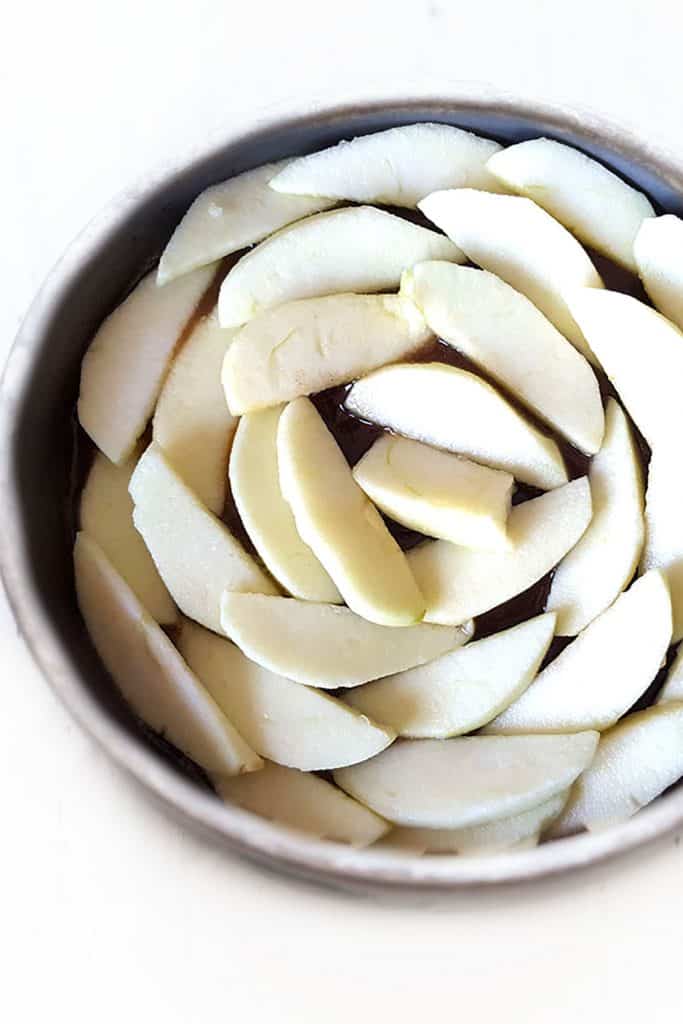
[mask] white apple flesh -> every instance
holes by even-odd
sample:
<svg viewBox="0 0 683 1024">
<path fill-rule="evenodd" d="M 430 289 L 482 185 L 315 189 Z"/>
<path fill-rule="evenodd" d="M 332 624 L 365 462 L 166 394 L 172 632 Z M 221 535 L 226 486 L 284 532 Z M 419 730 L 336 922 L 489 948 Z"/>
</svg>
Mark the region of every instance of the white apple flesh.
<svg viewBox="0 0 683 1024">
<path fill-rule="evenodd" d="M 662 313 L 683 330 L 683 220 L 670 214 L 644 221 L 635 240 L 634 253 L 640 277 L 651 300 Z"/>
<path fill-rule="evenodd" d="M 680 449 L 676 438 L 672 437 L 672 444 L 653 450 L 649 463 L 645 510 L 645 538 L 640 567 L 641 571 L 660 569 L 665 573 L 671 594 L 674 618 L 673 640 L 678 642 L 683 636 L 683 535 L 680 510 L 683 505 L 683 476 L 681 469 Z"/>
<path fill-rule="evenodd" d="M 683 702 L 683 644 L 679 648 L 667 674 L 665 682 L 657 698 L 657 703 L 661 704 L 672 701 L 677 702 Z"/>
</svg>

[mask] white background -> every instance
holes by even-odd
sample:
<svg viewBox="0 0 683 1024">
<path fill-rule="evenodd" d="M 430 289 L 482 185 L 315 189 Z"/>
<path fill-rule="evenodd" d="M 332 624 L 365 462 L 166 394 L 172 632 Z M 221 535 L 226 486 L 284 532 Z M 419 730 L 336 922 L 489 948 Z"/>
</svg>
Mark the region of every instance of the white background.
<svg viewBox="0 0 683 1024">
<path fill-rule="evenodd" d="M 49 692 L 22 648 L 3 599 L 0 610 L 3 663 L 0 717 L 0 1019 L 10 1024 L 45 1021 L 189 1024 L 219 1020 L 329 1024 L 429 1018 L 562 1024 L 572 1021 L 668 1022 L 680 1019 L 683 916 L 683 851 L 674 838 L 618 863 L 550 885 L 406 906 L 351 899 L 275 878 L 204 845 L 165 819 L 81 734 Z M 176 0 L 63 0 L 42 4 L 24 0 L 5 10 L 0 38 L 3 125 L 0 337 L 4 352 L 42 278 L 68 241 L 111 195 L 155 165 L 273 101 L 357 97 L 384 87 L 408 92 L 416 81 L 444 91 L 458 80 L 481 81 L 533 97 L 596 108 L 683 156 L 680 14 L 678 0 L 525 0 L 460 3 L 443 0 L 248 1 Z"/>
</svg>

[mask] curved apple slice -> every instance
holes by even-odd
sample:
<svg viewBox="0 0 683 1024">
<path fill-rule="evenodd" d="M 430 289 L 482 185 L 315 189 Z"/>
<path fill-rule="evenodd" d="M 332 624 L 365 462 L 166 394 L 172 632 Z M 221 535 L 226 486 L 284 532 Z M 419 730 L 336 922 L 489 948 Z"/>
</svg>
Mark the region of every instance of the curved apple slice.
<svg viewBox="0 0 683 1024">
<path fill-rule="evenodd" d="M 348 410 L 361 418 L 388 428 L 396 433 L 430 445 L 460 454 L 489 466 L 512 473 L 516 478 L 539 488 L 548 489 L 567 483 L 567 473 L 559 448 L 555 442 L 535 428 L 490 385 L 478 376 L 467 371 L 436 362 L 417 364 L 399 364 L 382 368 L 355 383 L 346 397 L 345 405 Z"/>
<path fill-rule="evenodd" d="M 130 455 L 152 414 L 174 351 L 201 299 L 215 275 L 216 265 L 210 265 L 199 270 L 166 288 L 158 288 L 153 273 L 148 274 L 103 323 L 91 343 L 82 361 L 77 416 L 84 430 L 111 461 L 121 463 Z"/>
<path fill-rule="evenodd" d="M 582 478 L 512 508 L 508 522 L 508 534 L 511 544 L 511 551 L 497 552 L 477 551 L 443 541 L 428 542 L 408 552 L 408 561 L 427 603 L 425 621 L 446 624 L 457 624 L 488 611 L 524 591 L 548 573 L 578 541 L 591 519 L 591 496 L 587 478 Z"/>
<path fill-rule="evenodd" d="M 643 222 L 634 243 L 634 254 L 640 277 L 650 298 L 660 311 L 683 330 L 683 221 L 674 215 L 668 214 L 663 216 L 651 218 Z"/>
<path fill-rule="evenodd" d="M 128 491 L 129 483 L 139 457 L 137 450 L 126 462 L 118 466 L 111 462 L 102 453 L 97 453 L 82 492 L 79 509 L 80 528 L 97 543 L 113 566 L 120 574 L 153 619 L 163 625 L 170 625 L 176 622 L 178 615 L 177 610 L 142 538 L 133 524 L 133 502 Z"/>
<path fill-rule="evenodd" d="M 464 260 L 464 256 L 454 244 L 440 234 L 373 207 L 363 206 L 346 208 L 312 216 L 278 232 L 242 258 L 228 274 L 221 287 L 218 306 L 220 323 L 224 326 L 235 326 L 246 322 L 265 309 L 291 300 L 349 292 L 376 292 L 397 288 L 402 272 L 414 263 L 424 259 Z"/>
<path fill-rule="evenodd" d="M 133 516 L 135 527 L 141 534 L 165 583 L 178 606 L 184 614 L 220 634 L 220 599 L 225 588 L 273 594 L 278 592 L 275 585 L 222 522 L 209 512 L 173 469 L 160 448 L 154 442 L 141 458 L 130 481 L 129 490 L 135 504 Z"/>
<path fill-rule="evenodd" d="M 220 328 L 214 314 L 201 320 L 174 359 L 158 400 L 153 421 L 153 437 L 163 449 L 176 470 L 212 513 L 220 515 L 225 505 L 228 453 L 237 422 L 227 407 L 220 381 L 220 375 L 224 357 L 234 333 Z"/>
<path fill-rule="evenodd" d="M 304 196 L 280 195 L 269 188 L 270 179 L 283 170 L 289 160 L 266 164 L 209 187 L 196 198 L 176 228 L 163 253 L 159 265 L 157 278 L 159 285 L 164 285 L 181 275 L 260 241 L 270 234 L 297 220 L 326 209 L 333 205 L 334 201 Z"/>
<path fill-rule="evenodd" d="M 661 704 L 669 702 L 683 702 L 683 646 L 680 646 L 667 674 L 664 685 L 659 694 L 657 700 L 657 704 Z"/>
<path fill-rule="evenodd" d="M 299 535 L 310 547 L 331 577 L 348 606 L 371 622 L 389 626 L 408 626 L 422 619 L 425 605 L 404 554 L 377 511 L 357 484 L 342 452 L 312 403 L 306 398 L 299 398 L 287 406 L 280 417 L 277 438 L 278 467 L 282 492 L 293 513 Z"/>
<path fill-rule="evenodd" d="M 680 512 L 683 502 L 683 477 L 681 472 L 678 436 L 674 433 L 671 445 L 653 450 L 649 464 L 645 511 L 645 542 L 641 559 L 641 570 L 660 569 L 665 573 L 671 594 L 674 621 L 673 630 L 673 640 L 678 642 L 683 636 L 683 537 Z"/>
<path fill-rule="evenodd" d="M 456 629 L 422 624 L 396 629 L 371 623 L 344 607 L 300 601 L 295 599 L 225 591 L 222 602 L 221 619 L 224 632 L 254 661 L 273 672 L 298 682 L 321 688 L 353 687 L 377 678 L 425 663 L 467 642 L 473 634 L 473 624 L 469 621 Z"/>
<path fill-rule="evenodd" d="M 297 530 L 293 514 L 280 489 L 277 450 L 277 431 L 283 407 L 279 406 L 248 414 L 240 419 L 233 445 L 229 468 L 232 495 L 244 527 L 267 568 L 283 587 L 294 597 L 311 601 L 341 603 L 342 599 L 337 588 L 311 549 L 301 538 Z"/>
<path fill-rule="evenodd" d="M 78 533 L 74 550 L 75 581 L 79 606 L 94 646 L 121 693 L 134 710 L 153 730 L 162 733 L 182 751 L 207 770 L 230 775 L 245 771 L 254 771 L 262 766 L 261 760 L 242 738 L 192 673 L 162 629 L 152 620 L 124 580 L 116 571 L 97 544 L 84 533 Z"/>
<path fill-rule="evenodd" d="M 450 652 L 426 664 L 368 684 L 349 693 L 346 698 L 348 704 L 377 721 L 392 727 L 399 735 L 415 738 L 445 738 L 473 731 L 488 722 L 520 696 L 532 681 L 553 637 L 555 618 L 554 614 L 544 614 L 499 633 L 474 642 L 459 650 Z"/>
<path fill-rule="evenodd" d="M 492 156 L 487 165 L 488 169 L 506 189 L 523 195 L 533 200 L 582 241 L 633 272 L 637 272 L 633 253 L 634 240 L 645 218 L 654 217 L 654 209 L 646 196 L 628 184 L 602 164 L 571 146 L 546 138 L 538 138 L 507 147 Z"/>
<path fill-rule="evenodd" d="M 606 415 L 606 430 L 602 447 L 591 463 L 588 474 L 593 506 L 593 517 L 583 536 L 554 572 L 546 608 L 557 612 L 557 634 L 564 636 L 575 636 L 612 603 L 632 579 L 642 550 L 644 537 L 644 482 L 638 449 L 627 418 L 615 399 L 608 400 Z"/>
<path fill-rule="evenodd" d="M 334 780 L 344 791 L 390 821 L 400 825 L 434 828 L 459 828 L 483 824 L 530 810 L 566 789 L 590 763 L 597 745 L 598 733 L 589 731 L 570 735 L 494 736 L 459 737 L 443 740 L 402 740 L 369 761 L 335 771 Z"/>
<path fill-rule="evenodd" d="M 424 214 L 447 233 L 472 262 L 493 273 L 531 300 L 565 337 L 592 363 L 596 360 L 564 299 L 568 289 L 584 286 L 600 289 L 603 283 L 592 262 L 580 244 L 565 228 L 529 199 L 517 196 L 496 195 L 470 189 L 459 189 L 433 193 L 418 204 Z"/>
<path fill-rule="evenodd" d="M 500 191 L 498 180 L 487 170 L 486 161 L 502 147 L 497 143 L 453 126 L 435 123 L 419 123 L 397 127 L 344 141 L 330 148 L 294 160 L 270 180 L 270 187 L 281 193 L 332 197 L 364 203 L 380 203 L 414 208 L 420 199 L 438 189 L 466 186 Z"/>
<path fill-rule="evenodd" d="M 427 343 L 433 336 L 414 304 L 405 298 L 393 295 L 367 295 L 345 294 L 289 302 L 262 313 L 240 330 L 226 355 L 223 370 L 223 384 L 228 405 L 235 415 L 274 405 L 345 383 L 387 363 L 405 358 Z"/>
<path fill-rule="evenodd" d="M 236 804 L 255 814 L 317 837 L 360 847 L 369 846 L 383 836 L 390 827 L 386 821 L 342 792 L 336 787 L 317 776 L 267 762 L 262 771 L 238 778 L 215 778 L 214 783 L 218 793 L 225 802 Z"/>
<path fill-rule="evenodd" d="M 583 357 L 527 298 L 489 272 L 433 260 L 418 264 L 402 276 L 401 292 L 413 300 L 434 332 L 442 339 L 466 355 L 504 386 L 551 427 L 584 452 L 592 455 L 599 449 L 604 431 L 604 417 L 598 382 L 592 369 Z"/>
</svg>

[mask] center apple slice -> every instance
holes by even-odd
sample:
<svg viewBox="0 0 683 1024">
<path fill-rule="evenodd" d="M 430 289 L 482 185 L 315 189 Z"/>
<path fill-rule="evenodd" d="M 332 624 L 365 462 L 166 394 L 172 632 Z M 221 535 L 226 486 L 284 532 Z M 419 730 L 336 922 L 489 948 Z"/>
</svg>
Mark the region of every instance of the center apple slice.
<svg viewBox="0 0 683 1024">
<path fill-rule="evenodd" d="M 683 331 L 683 262 L 681 256 L 683 252 L 683 219 L 670 214 L 657 217 L 651 217 L 643 222 L 634 243 L 634 254 L 640 277 L 654 305 Z"/>
</svg>

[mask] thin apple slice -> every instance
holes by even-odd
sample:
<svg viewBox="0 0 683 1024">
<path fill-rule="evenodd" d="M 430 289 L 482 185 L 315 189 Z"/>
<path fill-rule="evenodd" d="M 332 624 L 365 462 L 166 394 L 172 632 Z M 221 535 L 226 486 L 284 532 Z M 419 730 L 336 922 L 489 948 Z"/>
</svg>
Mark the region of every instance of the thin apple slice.
<svg viewBox="0 0 683 1024">
<path fill-rule="evenodd" d="M 226 355 L 223 370 L 223 384 L 228 405 L 236 416 L 346 383 L 378 367 L 408 357 L 434 337 L 411 300 L 399 296 L 342 294 L 285 303 L 256 317 L 240 330 Z"/>
<path fill-rule="evenodd" d="M 419 263 L 402 276 L 401 292 L 413 300 L 423 314 L 429 326 L 439 337 L 469 357 L 549 425 L 582 451 L 592 455 L 599 449 L 604 431 L 604 418 L 598 382 L 590 365 L 541 312 L 522 294 L 491 273 L 440 261 Z"/>
<path fill-rule="evenodd" d="M 565 790 L 590 763 L 596 749 L 599 733 L 588 731 L 570 735 L 494 736 L 459 737 L 443 740 L 400 740 L 379 755 L 361 764 L 337 770 L 333 779 L 346 792 L 394 824 L 432 828 L 460 828 L 479 825 L 518 814 L 535 807 Z"/>
<path fill-rule="evenodd" d="M 661 573 L 652 571 L 639 579 L 593 622 L 543 670 L 520 698 L 486 726 L 486 733 L 576 732 L 585 729 L 605 730 L 614 724 L 644 692 L 656 676 L 671 641 L 671 603 L 666 582 Z"/>
<path fill-rule="evenodd" d="M 371 623 L 344 607 L 300 601 L 296 599 L 226 591 L 222 600 L 221 619 L 224 632 L 254 661 L 273 672 L 298 682 L 325 689 L 355 686 L 429 661 L 466 643 L 474 633 L 471 621 L 453 629 L 423 624 L 397 629 Z"/>
<path fill-rule="evenodd" d="M 656 307 L 683 331 L 683 221 L 674 215 L 668 214 L 644 221 L 634 242 L 634 254 L 640 276 L 647 292 Z"/>
<path fill-rule="evenodd" d="M 254 771 L 262 766 L 261 760 L 242 738 L 187 666 L 165 633 L 147 613 L 123 578 L 119 575 L 95 541 L 82 532 L 77 535 L 74 551 L 75 580 L 79 606 L 94 646 L 118 688 L 136 713 L 154 730 L 163 734 L 181 750 L 208 771 L 231 775 L 244 771 Z"/>
<path fill-rule="evenodd" d="M 565 228 L 529 199 L 517 196 L 496 195 L 470 189 L 458 189 L 433 193 L 418 204 L 424 214 L 447 233 L 474 263 L 498 276 L 533 302 L 550 321 L 589 361 L 596 361 L 566 302 L 565 294 L 569 289 L 584 286 L 599 289 L 604 285 L 592 262 L 580 244 Z"/>
<path fill-rule="evenodd" d="M 498 181 L 487 169 L 486 160 L 501 149 L 498 143 L 450 125 L 434 123 L 419 123 L 401 126 L 344 141 L 330 148 L 294 160 L 270 180 L 270 187 L 280 193 L 333 197 L 363 203 L 379 203 L 414 208 L 420 199 L 437 189 L 463 187 L 501 190 Z"/>
<path fill-rule="evenodd" d="M 158 400 L 153 421 L 153 437 L 163 449 L 176 470 L 212 513 L 220 516 L 225 505 L 228 455 L 237 422 L 227 407 L 219 378 L 224 357 L 234 332 L 220 328 L 214 313 L 199 322 L 173 362 Z"/>
<path fill-rule="evenodd" d="M 669 446 L 654 449 L 649 463 L 645 513 L 645 541 L 640 565 L 641 571 L 660 569 L 665 573 L 671 594 L 674 624 L 673 629 L 673 641 L 679 641 L 683 636 L 683 532 L 681 528 L 681 509 L 683 505 L 683 477 L 680 458 L 679 435 L 673 434 Z"/>
<path fill-rule="evenodd" d="M 236 804 L 252 813 L 317 837 L 362 848 L 371 845 L 385 834 L 390 826 L 386 821 L 345 794 L 328 782 L 314 775 L 267 762 L 261 772 L 239 778 L 215 778 L 214 783 L 218 793 L 225 802 Z"/>
<path fill-rule="evenodd" d="M 311 549 L 300 537 L 290 506 L 284 499 L 280 486 L 277 451 L 277 433 L 283 407 L 279 406 L 247 414 L 240 419 L 232 450 L 229 469 L 232 494 L 242 522 L 262 560 L 272 574 L 289 594 L 300 599 L 320 602 L 341 603 L 342 599 L 336 586 Z"/>
<path fill-rule="evenodd" d="M 398 287 L 402 271 L 422 259 L 464 260 L 464 256 L 453 243 L 438 233 L 411 223 L 399 217 L 368 206 L 359 206 L 317 214 L 280 231 L 262 243 L 240 260 L 224 279 L 219 296 L 219 318 L 222 326 L 235 326 L 246 322 L 265 309 L 291 300 L 349 292 L 378 292 Z"/>
<path fill-rule="evenodd" d="M 405 556 L 377 511 L 357 484 L 342 452 L 312 403 L 306 398 L 299 398 L 287 405 L 280 418 L 277 437 L 278 466 L 282 492 L 293 513 L 299 535 L 310 547 L 331 577 L 349 608 L 373 623 L 390 626 L 407 626 L 422 620 L 425 603 L 412 575 Z"/>
<path fill-rule="evenodd" d="M 544 614 L 440 657 L 426 664 L 368 684 L 352 691 L 346 697 L 347 703 L 377 721 L 392 727 L 401 736 L 415 738 L 446 738 L 473 731 L 488 722 L 523 694 L 534 678 L 553 638 L 555 614 Z"/>
<path fill-rule="evenodd" d="M 460 454 L 495 468 L 510 472 L 518 479 L 543 489 L 556 487 L 567 482 L 567 471 L 557 444 L 534 427 L 519 413 L 488 383 L 473 373 L 437 362 L 416 364 L 399 364 L 382 368 L 355 383 L 346 397 L 345 406 L 351 412 L 361 418 L 388 428 L 396 433 L 430 445 Z"/>
<path fill-rule="evenodd" d="M 443 541 L 428 542 L 408 552 L 408 561 L 427 603 L 425 621 L 444 624 L 457 624 L 494 608 L 527 589 L 549 572 L 579 540 L 591 519 L 591 496 L 587 478 L 581 478 L 513 508 L 508 521 L 508 534 L 511 544 L 510 552 L 477 551 Z"/>
<path fill-rule="evenodd" d="M 79 509 L 80 528 L 97 543 L 116 570 L 123 578 L 152 618 L 162 625 L 173 625 L 179 616 L 176 607 L 156 567 L 142 538 L 133 524 L 133 502 L 128 491 L 129 483 L 140 454 L 136 450 L 127 461 L 117 466 L 100 453 L 96 455 L 82 492 Z"/>
<path fill-rule="evenodd" d="M 657 698 L 657 704 L 661 704 L 669 702 L 683 702 L 683 645 L 680 645 L 669 670 L 664 684 Z"/>
<path fill-rule="evenodd" d="M 573 834 L 584 829 L 597 831 L 626 820 L 654 799 L 683 776 L 683 703 L 672 702 L 652 707 L 627 717 L 602 736 L 593 762 L 575 784 L 565 810 L 550 832 L 553 837 Z"/>
<path fill-rule="evenodd" d="M 644 537 L 644 484 L 639 452 L 628 419 L 615 399 L 609 398 L 606 411 L 606 430 L 602 447 L 591 463 L 588 474 L 593 504 L 593 517 L 584 535 L 555 571 L 546 607 L 557 612 L 557 634 L 564 636 L 575 636 L 612 603 L 632 579 L 642 550 Z"/>
<path fill-rule="evenodd" d="M 129 490 L 135 504 L 133 517 L 135 526 L 142 536 L 166 585 L 183 614 L 220 634 L 220 603 L 222 592 L 226 589 L 275 594 L 277 589 L 271 580 L 221 521 L 208 511 L 175 471 L 158 445 L 154 442 L 141 458 L 130 481 Z"/>
<path fill-rule="evenodd" d="M 503 549 L 509 546 L 506 525 L 509 513 L 514 479 L 509 473 L 483 466 L 458 456 L 406 438 L 384 435 L 377 440 L 352 470 L 354 479 L 377 507 L 396 521 L 426 535 L 477 548 Z"/>
<path fill-rule="evenodd" d="M 637 272 L 633 252 L 634 240 L 645 218 L 654 217 L 654 210 L 648 198 L 596 160 L 570 146 L 548 138 L 538 138 L 507 147 L 492 156 L 487 165 L 488 169 L 506 189 L 525 196 L 533 200 L 582 241 L 633 272 Z"/>
<path fill-rule="evenodd" d="M 158 283 L 164 285 L 181 275 L 260 241 L 270 234 L 297 220 L 329 208 L 335 201 L 304 196 L 280 195 L 269 188 L 269 181 L 286 167 L 288 160 L 266 164 L 209 187 L 196 198 L 176 228 L 163 253 L 158 267 Z"/>
<path fill-rule="evenodd" d="M 185 619 L 177 643 L 180 653 L 221 709 L 255 751 L 267 760 L 304 771 L 325 770 L 353 764 L 373 756 L 387 747 L 396 738 L 393 729 L 379 726 L 335 698 L 268 671 L 247 658 L 234 644 Z"/>
<path fill-rule="evenodd" d="M 82 361 L 78 413 L 80 424 L 102 452 L 113 462 L 120 463 L 128 458 L 152 414 L 173 354 L 202 297 L 215 275 L 217 267 L 213 264 L 198 270 L 167 288 L 157 287 L 154 273 L 149 273 L 100 326 Z"/>
</svg>

